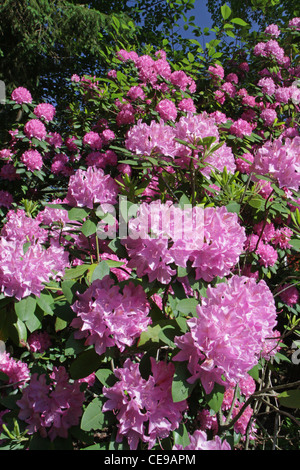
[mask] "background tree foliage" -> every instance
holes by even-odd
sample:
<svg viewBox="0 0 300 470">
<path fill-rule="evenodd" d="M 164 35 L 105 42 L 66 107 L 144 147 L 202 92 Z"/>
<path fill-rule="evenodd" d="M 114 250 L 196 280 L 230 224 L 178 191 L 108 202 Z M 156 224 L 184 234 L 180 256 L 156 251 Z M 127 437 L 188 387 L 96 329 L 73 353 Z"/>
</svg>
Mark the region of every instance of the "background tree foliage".
<svg viewBox="0 0 300 470">
<path fill-rule="evenodd" d="M 286 16 L 294 17 L 299 16 L 300 9 L 298 0 L 243 0 L 245 1 L 237 0 L 228 0 L 227 3 L 231 9 L 234 16 L 242 19 L 249 23 L 250 26 L 255 27 L 256 24 L 260 27 L 265 27 L 269 24 L 274 23 L 281 23 L 283 18 Z M 213 21 L 213 26 L 218 26 L 222 20 L 221 10 L 220 9 L 224 2 L 223 0 L 207 0 L 206 5 Z"/>
<path fill-rule="evenodd" d="M 75 0 L 4 0 L 0 6 L 0 80 L 5 82 L 7 98 L 13 89 L 20 86 L 28 88 L 35 100 L 45 99 L 55 104 L 58 115 L 64 111 L 72 96 L 71 91 L 66 86 L 66 81 L 72 74 L 97 76 L 110 69 L 111 60 L 118 48 L 139 49 L 149 43 L 154 47 L 161 48 L 164 40 L 169 42 L 171 50 L 175 51 L 179 44 L 187 46 L 188 41 L 182 39 L 176 29 L 178 20 L 183 17 L 187 21 L 186 14 L 193 6 L 195 0 L 178 0 L 173 3 L 168 0 L 109 0 L 95 0 L 86 2 Z M 15 118 L 7 108 L 1 107 L 0 118 L 5 124 L 2 128 L 8 128 Z"/>
<path fill-rule="evenodd" d="M 0 52 L 2 56 L 0 67 L 0 79 L 5 82 L 9 94 L 16 86 L 24 86 L 31 90 L 35 97 L 53 95 L 61 89 L 62 81 L 72 73 L 85 74 L 93 74 L 108 66 L 107 55 L 111 47 L 147 43 L 160 46 L 162 40 L 171 35 L 175 23 L 179 16 L 192 7 L 194 0 L 172 4 L 167 0 L 153 2 L 149 0 L 122 0 L 114 1 L 97 0 L 86 2 L 71 0 L 5 0 L 0 8 Z"/>
</svg>

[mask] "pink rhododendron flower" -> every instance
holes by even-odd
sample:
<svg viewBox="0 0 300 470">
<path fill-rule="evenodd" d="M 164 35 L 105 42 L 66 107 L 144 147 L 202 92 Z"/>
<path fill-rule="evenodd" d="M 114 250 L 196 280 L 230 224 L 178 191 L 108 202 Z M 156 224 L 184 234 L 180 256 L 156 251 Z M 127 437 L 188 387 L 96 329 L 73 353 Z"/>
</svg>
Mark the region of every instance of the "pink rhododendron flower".
<svg viewBox="0 0 300 470">
<path fill-rule="evenodd" d="M 116 183 L 110 175 L 105 175 L 104 170 L 93 167 L 89 167 L 86 171 L 79 169 L 75 174 L 70 177 L 66 201 L 68 203 L 72 206 L 93 208 L 94 204 L 101 203 L 115 204 L 117 199 L 118 188 Z"/>
<path fill-rule="evenodd" d="M 185 447 L 181 445 L 176 444 L 173 446 L 173 450 L 186 450 L 184 451 L 193 450 L 206 450 L 204 451 L 211 450 L 215 451 L 219 450 L 222 451 L 227 450 L 231 450 L 229 443 L 225 440 L 222 441 L 220 437 L 216 436 L 212 439 L 208 440 L 207 434 L 203 431 L 197 429 L 191 436 L 189 433 L 190 444 Z"/>
<path fill-rule="evenodd" d="M 208 287 L 206 297 L 202 299 L 202 305 L 197 306 L 197 316 L 187 321 L 190 331 L 179 337 L 177 336 L 174 341 L 180 352 L 174 357 L 174 361 L 187 361 L 187 367 L 192 376 L 187 381 L 193 383 L 199 378 L 207 394 L 213 389 L 215 381 L 225 386 L 222 376 L 230 383 L 238 383 L 253 366 L 257 363 L 264 345 L 268 343 L 268 338 L 272 337 L 274 328 L 276 324 L 276 309 L 273 296 L 266 283 L 262 279 L 258 284 L 253 278 L 234 276 L 226 282 L 217 284 L 215 288 Z"/>
<path fill-rule="evenodd" d="M 60 153 L 54 155 L 54 157 L 51 164 L 51 172 L 56 175 L 60 175 L 60 174 L 67 177 L 71 175 L 70 174 L 71 169 L 68 165 L 69 161 L 69 157 L 66 154 Z"/>
<path fill-rule="evenodd" d="M 51 346 L 52 342 L 49 335 L 46 331 L 39 331 L 37 330 L 30 334 L 27 341 L 31 352 L 35 352 L 42 353 L 44 352 Z"/>
<path fill-rule="evenodd" d="M 274 236 L 273 241 L 272 241 L 275 246 L 279 246 L 282 249 L 286 249 L 291 247 L 291 246 L 289 242 L 293 234 L 293 231 L 288 227 L 282 227 L 284 228 L 277 229 L 275 232 Z"/>
<path fill-rule="evenodd" d="M 240 118 L 232 124 L 230 128 L 230 132 L 238 137 L 243 138 L 244 136 L 251 135 L 252 131 L 252 128 L 250 124 L 246 121 Z"/>
<path fill-rule="evenodd" d="M 195 90 L 195 84 L 194 80 L 189 77 L 184 71 L 180 70 L 171 73 L 169 79 L 173 85 L 178 87 L 180 90 L 185 91 L 188 89 L 192 94 Z"/>
<path fill-rule="evenodd" d="M 124 258 L 118 258 L 118 256 L 113 253 L 101 253 L 101 260 L 109 260 L 114 261 L 118 264 L 119 262 L 120 266 L 113 267 L 115 266 L 110 267 L 111 272 L 113 272 L 116 276 L 119 282 L 121 282 L 125 280 L 128 280 L 131 276 L 131 270 L 128 266 L 128 260 Z"/>
<path fill-rule="evenodd" d="M 9 149 L 2 149 L 0 152 L 0 158 L 7 161 L 11 161 L 12 160 L 13 152 Z"/>
<path fill-rule="evenodd" d="M 44 283 L 48 283 L 50 279 L 54 279 L 58 276 L 63 276 L 66 267 L 69 265 L 68 254 L 62 247 L 53 245 L 45 250 L 40 243 L 32 244 L 27 248 L 27 251 L 24 250 L 24 241 L 16 240 L 8 240 L 4 237 L 0 237 L 0 290 L 5 296 L 14 297 L 19 300 L 32 294 L 39 296 L 44 287 Z"/>
<path fill-rule="evenodd" d="M 41 170 L 41 169 L 43 165 L 43 159 L 41 153 L 36 150 L 28 150 L 23 153 L 21 157 L 21 161 L 24 163 L 28 170 L 32 171 L 37 170 Z"/>
<path fill-rule="evenodd" d="M 138 86 L 134 86 L 130 88 L 127 94 L 127 95 L 130 99 L 134 101 L 139 99 L 144 100 L 146 96 L 145 97 L 145 93 L 142 87 Z"/>
<path fill-rule="evenodd" d="M 229 73 L 226 77 L 226 81 L 231 82 L 235 84 L 238 84 L 239 80 L 238 76 L 234 73 Z"/>
<path fill-rule="evenodd" d="M 3 165 L 0 170 L 0 177 L 6 180 L 10 181 L 14 181 L 20 178 L 21 177 L 17 174 L 16 169 L 14 165 L 10 163 L 6 163 L 8 164 Z"/>
<path fill-rule="evenodd" d="M 276 111 L 270 108 L 267 108 L 263 110 L 262 111 L 260 115 L 260 116 L 263 120 L 266 126 L 272 126 L 274 122 L 277 117 L 277 115 Z"/>
<path fill-rule="evenodd" d="M 219 111 L 216 111 L 208 115 L 215 120 L 216 124 L 225 123 L 226 123 L 228 119 L 226 115 L 226 114 L 223 113 Z"/>
<path fill-rule="evenodd" d="M 210 66 L 208 67 L 208 71 L 212 77 L 213 78 L 217 78 L 223 79 L 224 77 L 224 70 L 222 66 L 220 65 L 216 65 L 214 66 Z"/>
<path fill-rule="evenodd" d="M 93 131 L 90 131 L 83 136 L 83 144 L 86 145 L 90 146 L 93 150 L 98 150 L 102 148 L 103 141 L 98 133 Z"/>
<path fill-rule="evenodd" d="M 159 123 L 152 121 L 149 125 L 139 120 L 135 126 L 131 127 L 126 136 L 125 145 L 127 149 L 139 155 L 150 155 L 155 152 L 163 155 L 172 157 L 175 153 L 175 146 L 173 129 L 162 121 Z"/>
<path fill-rule="evenodd" d="M 140 335 L 142 331 L 146 330 L 151 321 L 150 317 L 148 317 L 149 307 L 145 293 L 141 286 L 135 286 L 131 283 L 125 285 L 121 293 L 118 286 L 113 285 L 113 280 L 107 276 L 102 280 L 96 280 L 92 284 L 83 294 L 78 295 L 79 300 L 74 303 L 72 307 L 77 316 L 70 325 L 76 328 L 80 328 L 80 332 L 75 334 L 76 337 L 86 337 L 86 344 L 94 344 L 96 353 L 100 355 L 104 353 L 108 347 L 117 346 L 121 353 L 127 347 L 131 346 Z"/>
<path fill-rule="evenodd" d="M 10 208 L 13 202 L 13 197 L 8 191 L 0 190 L 0 206 L 4 207 L 8 209 Z"/>
<path fill-rule="evenodd" d="M 87 383 L 88 388 L 89 387 L 92 387 L 94 384 L 96 380 L 96 376 L 95 372 L 92 373 L 88 375 L 88 376 L 81 379 L 78 379 L 78 383 L 80 384 L 83 383 Z"/>
<path fill-rule="evenodd" d="M 224 105 L 225 99 L 225 93 L 223 91 L 219 90 L 218 90 L 214 93 L 214 97 L 216 101 L 222 105 L 223 103 Z"/>
<path fill-rule="evenodd" d="M 289 21 L 289 27 L 293 29 L 300 30 L 300 17 L 295 17 Z"/>
<path fill-rule="evenodd" d="M 234 83 L 228 82 L 226 82 L 221 85 L 220 90 L 221 90 L 226 93 L 229 97 L 234 98 L 234 97 L 236 93 L 236 87 L 232 84 Z"/>
<path fill-rule="evenodd" d="M 171 101 L 167 99 L 162 99 L 157 105 L 155 109 L 163 120 L 166 121 L 170 120 L 175 121 L 177 116 L 177 110 L 175 104 Z"/>
<path fill-rule="evenodd" d="M 49 132 L 48 135 L 45 140 L 52 146 L 55 148 L 59 148 L 62 146 L 63 142 L 62 136 L 57 132 Z"/>
<path fill-rule="evenodd" d="M 69 428 L 78 424 L 82 413 L 82 407 L 84 400 L 84 394 L 80 390 L 80 385 L 78 381 L 70 382 L 69 377 L 64 367 L 60 366 L 59 368 L 54 367 L 53 372 L 49 375 L 50 383 L 47 382 L 45 373 L 40 376 L 36 373 L 32 375 L 29 385 L 24 390 L 21 399 L 16 402 L 20 409 L 18 417 L 28 424 L 27 429 L 28 434 L 31 435 L 37 432 L 44 438 L 48 437 L 52 441 L 57 437 L 67 438 Z"/>
<path fill-rule="evenodd" d="M 174 130 L 174 137 L 178 139 L 186 141 L 194 145 L 197 145 L 199 139 L 203 140 L 204 138 L 209 137 L 215 137 L 217 143 L 219 139 L 219 131 L 214 119 L 204 112 L 204 113 L 195 115 L 190 113 L 187 114 L 187 116 L 182 116 L 176 124 Z M 178 150 L 184 146 L 181 144 L 177 144 Z M 185 147 L 187 151 L 190 150 Z"/>
<path fill-rule="evenodd" d="M 196 113 L 196 108 L 194 102 L 192 98 L 183 98 L 178 104 L 178 109 L 184 112 L 189 113 Z"/>
<path fill-rule="evenodd" d="M 30 374 L 29 370 L 28 365 L 20 360 L 16 360 L 12 357 L 11 357 L 9 353 L 0 351 L 0 371 L 8 376 L 8 384 L 10 384 L 15 388 L 22 388 L 25 384 L 30 378 Z"/>
<path fill-rule="evenodd" d="M 286 284 L 285 284 L 280 287 L 280 291 L 282 291 L 279 295 L 282 301 L 288 305 L 288 306 L 292 306 L 298 303 L 299 299 L 299 294 L 298 290 L 295 286 Z"/>
<path fill-rule="evenodd" d="M 7 220 L 3 226 L 1 232 L 1 236 L 7 238 L 5 239 L 10 241 L 14 240 L 17 241 L 21 241 L 25 243 L 29 241 L 35 243 L 38 241 L 44 243 L 47 239 L 47 231 L 40 226 L 40 220 L 29 217 L 23 209 L 17 209 L 16 211 L 12 210 L 9 211 L 6 216 Z"/>
<path fill-rule="evenodd" d="M 278 25 L 274 24 L 269 24 L 265 29 L 264 33 L 271 36 L 278 38 L 279 36 L 281 32 L 278 27 Z"/>
<path fill-rule="evenodd" d="M 29 138 L 35 138 L 39 140 L 44 140 L 47 134 L 45 126 L 39 119 L 31 119 L 26 123 L 24 127 L 24 131 L 25 135 Z"/>
<path fill-rule="evenodd" d="M 278 87 L 275 91 L 274 95 L 276 100 L 277 101 L 281 103 L 287 104 L 291 98 L 292 96 L 292 87 Z"/>
<path fill-rule="evenodd" d="M 243 250 L 243 245 L 246 239 L 244 228 L 240 226 L 237 220 L 237 214 L 229 213 L 225 207 L 212 208 L 207 206 L 203 211 L 202 207 L 181 209 L 170 204 L 162 204 L 158 201 L 154 201 L 149 204 L 141 204 L 137 216 L 129 221 L 129 236 L 122 241 L 128 252 L 130 259 L 128 266 L 137 269 L 138 276 L 148 275 L 150 282 L 157 278 L 162 284 L 167 284 L 175 273 L 172 263 L 185 268 L 189 260 L 195 269 L 197 279 L 201 278 L 209 282 L 216 276 L 223 276 L 229 273 L 231 269 L 236 263 Z"/>
<path fill-rule="evenodd" d="M 178 402 L 173 402 L 172 397 L 172 384 L 175 368 L 173 364 L 162 361 L 156 363 L 153 357 L 150 357 L 152 373 L 147 380 L 143 379 L 140 372 L 138 363 L 133 363 L 130 359 L 126 359 L 123 368 L 115 368 L 115 375 L 118 380 L 111 388 L 103 387 L 103 394 L 108 399 L 104 405 L 102 411 L 104 412 L 113 410 L 118 420 L 116 442 L 121 442 L 124 436 L 126 437 L 131 450 L 136 450 L 140 441 L 144 442 L 148 444 L 148 449 L 152 448 L 158 439 L 162 439 L 168 437 L 171 431 L 177 429 L 182 419 L 182 414 L 188 405 L 185 400 Z"/>
<path fill-rule="evenodd" d="M 128 104 L 123 105 L 116 118 L 116 122 L 118 126 L 132 124 L 136 123 L 135 122 L 135 111 L 131 104 L 127 103 Z"/>
<path fill-rule="evenodd" d="M 276 87 L 276 86 L 272 78 L 270 77 L 265 77 L 261 79 L 260 79 L 257 84 L 260 88 L 261 87 L 263 93 L 268 95 L 272 95 L 275 93 Z"/>
<path fill-rule="evenodd" d="M 249 72 L 250 68 L 249 70 L 249 64 L 246 62 L 241 62 L 243 63 L 239 64 L 239 69 L 243 71 L 244 72 Z"/>
<path fill-rule="evenodd" d="M 300 137 L 296 137 L 292 139 L 286 139 L 284 143 L 279 139 L 275 139 L 272 141 L 268 141 L 260 148 L 259 148 L 254 156 L 254 170 L 257 174 L 268 175 L 272 176 L 278 182 L 279 186 L 297 190 L 299 189 L 300 182 L 299 161 Z"/>
<path fill-rule="evenodd" d="M 131 60 L 135 62 L 138 58 L 138 54 L 134 51 L 129 51 L 129 52 L 122 49 L 118 51 L 116 55 L 117 55 L 118 59 L 124 61 Z"/>
<path fill-rule="evenodd" d="M 249 174 L 251 170 L 252 165 L 254 158 L 252 154 L 248 153 L 244 153 L 241 157 L 236 158 L 236 169 L 240 172 Z"/>
<path fill-rule="evenodd" d="M 223 143 L 223 145 L 208 156 L 203 162 L 205 164 L 205 168 L 201 168 L 201 173 L 205 175 L 208 179 L 209 178 L 211 171 L 217 171 L 222 172 L 226 166 L 226 168 L 228 173 L 232 173 L 233 174 L 236 170 L 236 165 L 234 156 L 232 151 L 230 147 Z"/>
<path fill-rule="evenodd" d="M 15 89 L 14 89 L 11 95 L 11 99 L 17 103 L 20 104 L 27 103 L 27 104 L 32 102 L 32 98 L 31 94 L 28 89 L 27 89 L 23 87 L 19 87 Z"/>
<path fill-rule="evenodd" d="M 275 234 L 275 228 L 273 223 L 265 222 L 263 219 L 262 221 L 258 223 L 253 226 L 253 230 L 257 235 L 261 236 L 261 240 L 266 241 L 264 242 L 269 242 L 274 238 Z"/>
<path fill-rule="evenodd" d="M 56 110 L 54 106 L 48 103 L 39 103 L 34 109 L 34 113 L 39 119 L 43 119 L 48 122 L 53 120 L 54 116 L 55 116 Z"/>
<path fill-rule="evenodd" d="M 222 207 L 208 207 L 204 209 L 204 225 L 203 232 L 205 241 L 202 248 L 199 250 L 196 249 L 191 252 L 189 258 L 192 262 L 192 266 L 195 267 L 196 275 L 197 279 L 203 279 L 209 283 L 214 277 L 218 276 L 222 277 L 229 274 L 230 271 L 237 262 L 243 250 L 244 244 L 246 239 L 244 227 L 239 224 L 237 214 L 228 212 L 224 205 Z M 180 262 L 180 256 L 175 256 L 172 252 L 178 265 L 182 265 Z"/>
<path fill-rule="evenodd" d="M 87 166 L 94 166 L 98 168 L 104 168 L 108 166 L 109 165 L 114 167 L 117 163 L 117 156 L 115 152 L 111 150 L 107 150 L 105 153 L 99 152 L 98 151 L 89 153 L 86 158 L 86 162 Z"/>
</svg>

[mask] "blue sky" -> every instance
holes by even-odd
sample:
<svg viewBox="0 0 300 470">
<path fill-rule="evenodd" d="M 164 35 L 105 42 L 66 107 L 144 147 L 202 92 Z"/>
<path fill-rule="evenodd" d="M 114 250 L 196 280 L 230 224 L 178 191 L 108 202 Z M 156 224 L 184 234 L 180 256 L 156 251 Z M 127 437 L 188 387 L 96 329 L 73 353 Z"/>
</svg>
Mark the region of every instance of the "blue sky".
<svg viewBox="0 0 300 470">
<path fill-rule="evenodd" d="M 202 29 L 207 28 L 212 28 L 212 23 L 211 16 L 207 9 L 206 0 L 195 0 L 194 9 L 189 12 L 188 17 L 195 16 L 194 23 Z M 193 28 L 189 28 L 186 32 L 183 28 L 184 22 L 183 19 L 180 23 L 181 28 L 180 33 L 183 37 L 191 39 L 195 37 L 191 35 L 192 29 Z M 205 36 L 205 42 L 209 42 L 210 39 L 216 38 L 213 32 L 210 36 Z M 201 44 L 202 43 L 202 39 L 197 38 Z"/>
</svg>

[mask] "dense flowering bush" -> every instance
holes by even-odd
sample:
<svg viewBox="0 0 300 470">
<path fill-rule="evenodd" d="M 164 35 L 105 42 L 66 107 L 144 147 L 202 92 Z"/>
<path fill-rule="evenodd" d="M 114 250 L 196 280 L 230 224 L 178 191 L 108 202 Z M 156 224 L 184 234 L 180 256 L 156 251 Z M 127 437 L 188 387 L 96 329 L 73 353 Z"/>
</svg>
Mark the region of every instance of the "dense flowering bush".
<svg viewBox="0 0 300 470">
<path fill-rule="evenodd" d="M 46 102 L 34 103 L 30 91 L 21 87 L 14 90 L 7 104 L 22 115 L 7 133 L 7 141 L 0 150 L 0 448 L 42 449 L 221 450 L 259 448 L 267 433 L 274 435 L 265 418 L 266 406 L 280 414 L 280 406 L 295 407 L 299 400 L 298 382 L 283 383 L 283 365 L 292 364 L 290 349 L 299 335 L 299 274 L 298 259 L 300 247 L 299 180 L 300 137 L 298 127 L 300 102 L 298 52 L 299 18 L 290 18 L 285 25 L 270 24 L 263 32 L 246 40 L 244 49 L 223 49 L 220 41 L 209 46 L 206 56 L 190 54 L 181 62 L 168 61 L 168 50 L 118 50 L 111 59 L 108 72 L 97 77 L 73 74 L 68 81 L 74 98 L 63 115 L 65 124 L 61 126 L 55 105 Z"/>
</svg>

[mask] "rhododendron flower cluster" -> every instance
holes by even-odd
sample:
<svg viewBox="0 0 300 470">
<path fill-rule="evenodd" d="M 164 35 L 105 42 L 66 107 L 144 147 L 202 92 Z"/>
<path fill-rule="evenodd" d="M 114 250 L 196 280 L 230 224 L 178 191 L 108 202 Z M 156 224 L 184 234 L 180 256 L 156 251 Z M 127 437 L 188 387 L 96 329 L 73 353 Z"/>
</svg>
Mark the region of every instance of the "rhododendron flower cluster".
<svg viewBox="0 0 300 470">
<path fill-rule="evenodd" d="M 0 239 L 0 273 L 1 291 L 7 296 L 15 296 L 18 300 L 31 294 L 39 296 L 44 287 L 44 283 L 47 283 L 51 279 L 64 275 L 65 269 L 69 264 L 69 255 L 63 248 L 54 242 L 47 248 L 42 244 L 46 242 L 47 234 L 46 230 L 40 227 L 40 221 L 26 216 L 24 210 L 18 210 L 17 212 L 11 211 L 8 214 L 8 218 L 7 222 L 2 229 Z"/>
<path fill-rule="evenodd" d="M 142 376 L 140 372 L 138 363 L 133 363 L 129 358 L 125 362 L 123 368 L 119 368 L 115 369 L 114 374 L 118 380 L 115 385 L 110 388 L 103 386 L 103 394 L 108 399 L 103 407 L 103 412 L 113 410 L 116 415 L 118 423 L 116 441 L 119 442 L 126 437 L 131 450 L 136 450 L 140 440 L 148 444 L 148 448 L 151 449 L 155 443 L 157 438 L 162 439 L 168 436 L 170 432 L 178 428 L 182 415 L 188 405 L 185 400 L 174 403 L 172 399 L 171 389 L 174 372 L 174 367 L 173 363 L 157 362 L 150 357 L 152 373 L 146 381 Z"/>
<path fill-rule="evenodd" d="M 34 138 L 38 139 L 39 140 L 44 140 L 46 137 L 46 128 L 43 122 L 38 119 L 31 119 L 25 124 L 24 128 L 24 132 L 29 139 Z"/>
<path fill-rule="evenodd" d="M 257 174 L 271 175 L 276 180 L 281 188 L 283 187 L 298 190 L 300 185 L 299 160 L 300 137 L 295 137 L 292 139 L 286 139 L 284 143 L 281 139 L 277 139 L 272 142 L 268 140 L 262 147 L 258 149 L 254 156 L 253 169 Z"/>
<path fill-rule="evenodd" d="M 284 284 L 280 289 L 280 296 L 281 300 L 287 304 L 287 305 L 292 306 L 298 303 L 299 299 L 299 293 L 296 287 L 292 285 Z"/>
<path fill-rule="evenodd" d="M 79 299 L 72 306 L 73 311 L 77 314 L 77 318 L 72 321 L 71 325 L 81 331 L 75 333 L 75 337 L 86 337 L 86 344 L 94 344 L 96 353 L 101 355 L 110 347 L 117 346 L 122 352 L 127 346 L 131 346 L 134 342 L 147 327 L 151 323 L 151 319 L 148 315 L 149 311 L 149 306 L 145 294 L 141 286 L 135 287 L 132 282 L 124 286 L 123 292 L 120 292 L 119 288 L 113 284 L 113 280 L 106 276 L 103 280 L 96 280 L 92 284 L 83 294 L 78 295 Z"/>
<path fill-rule="evenodd" d="M 28 340 L 28 344 L 30 349 L 30 351 L 35 352 L 42 353 L 46 351 L 51 345 L 52 343 L 51 339 L 49 335 L 46 331 L 35 331 L 29 336 Z"/>
<path fill-rule="evenodd" d="M 48 103 L 39 103 L 34 109 L 34 113 L 39 119 L 43 119 L 47 122 L 52 121 L 54 118 L 56 111 L 54 106 Z"/>
<path fill-rule="evenodd" d="M 152 120 L 149 125 L 139 120 L 137 125 L 133 126 L 127 134 L 125 144 L 127 148 L 138 155 L 149 155 L 158 154 L 163 158 L 170 157 L 176 161 L 181 167 L 188 168 L 192 157 L 193 164 L 197 165 L 199 161 L 203 167 L 202 172 L 205 176 L 209 177 L 211 170 L 217 170 L 222 172 L 226 166 L 228 173 L 234 173 L 236 168 L 234 156 L 230 148 L 225 143 L 219 148 L 202 159 L 202 154 L 204 150 L 202 140 L 208 137 L 214 138 L 216 144 L 219 142 L 219 132 L 216 122 L 216 118 L 205 113 L 199 114 L 193 114 L 188 110 L 187 116 L 183 116 L 172 126 L 167 125 L 164 121 L 169 119 L 175 120 L 177 113 L 172 114 L 161 114 L 162 119 L 159 124 Z M 197 146 L 197 150 L 194 156 L 189 144 Z"/>
<path fill-rule="evenodd" d="M 24 163 L 28 170 L 32 171 L 37 170 L 41 170 L 41 169 L 43 165 L 43 159 L 40 153 L 36 150 L 28 150 L 23 153 L 21 157 L 21 161 Z"/>
<path fill-rule="evenodd" d="M 23 87 L 19 87 L 14 89 L 11 96 L 12 100 L 16 102 L 17 104 L 30 103 L 32 102 L 32 98 L 31 94 L 29 90 Z"/>
<path fill-rule="evenodd" d="M 8 209 L 10 208 L 13 202 L 13 196 L 7 191 L 0 190 L 0 206 L 4 207 Z"/>
<path fill-rule="evenodd" d="M 7 296 L 14 297 L 19 300 L 31 294 L 39 296 L 45 285 L 51 279 L 64 276 L 65 268 L 69 265 L 68 254 L 61 246 L 52 245 L 46 249 L 40 244 L 32 244 L 24 251 L 24 242 L 17 240 L 11 240 L 11 241 L 1 236 L 0 241 L 0 275 L 1 291 Z"/>
<path fill-rule="evenodd" d="M 228 212 L 225 207 L 217 208 L 205 208 L 197 207 L 193 209 L 189 208 L 182 209 L 171 204 L 164 205 L 153 202 L 148 205 L 143 203 L 140 207 L 137 217 L 129 220 L 129 237 L 123 241 L 131 259 L 127 265 L 131 268 L 136 268 L 139 276 L 148 275 L 150 281 L 157 279 L 164 284 L 168 284 L 175 273 L 172 263 L 185 268 L 190 260 L 195 270 L 196 277 L 209 281 L 218 275 L 222 276 L 228 274 L 237 261 L 239 256 L 243 250 L 243 246 L 246 239 L 244 229 L 239 225 L 236 214 Z"/>
<path fill-rule="evenodd" d="M 50 376 L 50 383 L 47 383 L 46 375 L 32 374 L 29 384 L 24 390 L 21 399 L 16 402 L 20 409 L 18 417 L 27 423 L 27 430 L 29 434 L 39 432 L 42 437 L 49 437 L 52 442 L 58 436 L 63 438 L 67 438 L 69 428 L 77 424 L 82 414 L 82 406 L 84 399 L 84 393 L 80 391 L 80 385 L 77 381 L 70 382 L 69 377 L 64 367 L 60 366 L 59 368 L 54 368 Z"/>
<path fill-rule="evenodd" d="M 86 171 L 80 169 L 73 175 L 69 178 L 68 192 L 65 200 L 72 206 L 93 208 L 94 204 L 99 203 L 115 204 L 117 200 L 118 188 L 116 183 L 110 175 L 106 175 L 102 169 L 93 167 L 89 167 Z"/>
<path fill-rule="evenodd" d="M 0 371 L 8 376 L 8 384 L 10 384 L 15 388 L 22 388 L 25 384 L 30 378 L 30 371 L 28 365 L 20 360 L 15 360 L 8 352 L 4 352 L 0 351 Z"/>
<path fill-rule="evenodd" d="M 268 339 L 274 336 L 273 330 L 277 323 L 277 314 L 273 296 L 263 279 L 258 283 L 252 278 L 234 276 L 226 282 L 218 284 L 215 288 L 208 287 L 207 296 L 197 308 L 197 316 L 187 321 L 190 329 L 184 336 L 176 338 L 175 343 L 181 351 L 174 357 L 174 361 L 188 361 L 188 369 L 192 376 L 187 381 L 194 382 L 199 378 L 206 392 L 210 394 L 215 382 L 224 384 L 223 377 L 227 381 L 236 383 L 243 379 L 246 373 L 257 363 L 265 343 L 268 349 Z M 263 310 L 264 316 L 260 316 Z"/>
<path fill-rule="evenodd" d="M 207 435 L 204 431 L 196 430 L 191 436 L 189 434 L 190 444 L 184 447 L 178 444 L 173 447 L 173 450 L 186 450 L 184 451 L 193 450 L 204 450 L 206 451 L 211 450 L 216 451 L 231 450 L 230 444 L 225 440 L 222 441 L 220 437 L 216 436 L 212 439 L 208 440 Z"/>
</svg>

